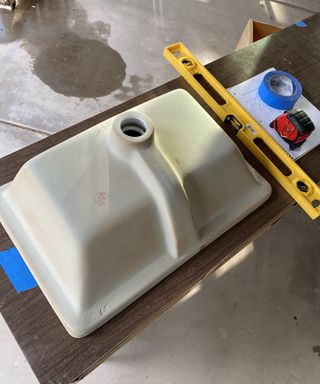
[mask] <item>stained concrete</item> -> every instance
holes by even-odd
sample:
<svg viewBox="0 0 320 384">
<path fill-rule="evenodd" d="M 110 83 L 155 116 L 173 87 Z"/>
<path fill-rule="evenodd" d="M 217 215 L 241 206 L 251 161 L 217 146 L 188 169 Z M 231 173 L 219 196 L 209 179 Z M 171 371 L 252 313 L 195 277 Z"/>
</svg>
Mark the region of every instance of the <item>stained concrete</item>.
<svg viewBox="0 0 320 384">
<path fill-rule="evenodd" d="M 249 17 L 283 26 L 320 11 L 320 2 L 316 0 L 241 0 L 187 0 L 183 1 L 79 0 L 22 0 L 23 6 L 13 15 L 0 7 L 0 157 L 32 142 L 161 84 L 177 76 L 162 57 L 162 46 L 182 39 L 200 59 L 206 63 L 232 51 Z M 320 338 L 319 333 L 320 307 L 319 223 L 308 220 L 305 215 L 296 209 L 214 274 L 83 380 L 83 384 L 112 383 L 163 383 L 173 384 L 210 383 L 232 384 L 249 383 L 313 384 L 320 381 Z M 0 318 L 0 384 L 36 383 L 36 379 L 1 317 Z"/>
<path fill-rule="evenodd" d="M 249 17 L 284 26 L 320 10 L 320 3 L 315 0 L 290 0 L 281 2 L 250 0 L 235 1 L 231 0 L 190 0 L 180 1 L 158 0 L 149 1 L 111 0 L 107 1 L 99 0 L 22 0 L 21 6 L 13 13 L 0 8 L 0 53 L 1 63 L 0 80 L 1 88 L 6 92 L 0 92 L 0 120 L 15 122 L 19 125 L 31 126 L 38 130 L 53 133 L 155 87 L 178 75 L 162 57 L 162 47 L 176 41 L 183 41 L 205 63 L 233 51 L 244 27 Z M 8 153 L 14 149 L 7 146 L 2 152 Z"/>
<path fill-rule="evenodd" d="M 76 1 L 70 1 L 58 0 L 54 2 L 50 1 L 25 0 L 22 7 L 14 13 L 8 11 L 3 13 L 2 19 L 4 27 L 2 32 L 3 42 L 7 43 L 11 41 L 21 41 L 21 46 L 30 56 L 32 63 L 31 68 L 32 74 L 37 77 L 53 91 L 68 97 L 89 98 L 97 98 L 107 95 L 120 88 L 126 76 L 126 65 L 120 54 L 108 45 L 108 38 L 111 32 L 111 25 L 102 21 L 88 22 L 87 12 L 82 8 L 77 6 Z M 76 33 L 81 30 L 81 34 Z"/>
</svg>

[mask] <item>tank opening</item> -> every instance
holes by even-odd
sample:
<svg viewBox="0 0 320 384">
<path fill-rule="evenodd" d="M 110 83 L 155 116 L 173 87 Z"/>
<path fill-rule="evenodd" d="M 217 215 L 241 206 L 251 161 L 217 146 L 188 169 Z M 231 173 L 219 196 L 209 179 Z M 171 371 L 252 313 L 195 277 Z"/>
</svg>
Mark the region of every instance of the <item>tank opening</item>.
<svg viewBox="0 0 320 384">
<path fill-rule="evenodd" d="M 122 132 L 126 135 L 132 137 L 139 137 L 143 135 L 146 131 L 147 129 L 147 125 L 142 119 L 133 117 L 131 118 L 125 118 L 121 123 L 120 127 Z"/>
</svg>

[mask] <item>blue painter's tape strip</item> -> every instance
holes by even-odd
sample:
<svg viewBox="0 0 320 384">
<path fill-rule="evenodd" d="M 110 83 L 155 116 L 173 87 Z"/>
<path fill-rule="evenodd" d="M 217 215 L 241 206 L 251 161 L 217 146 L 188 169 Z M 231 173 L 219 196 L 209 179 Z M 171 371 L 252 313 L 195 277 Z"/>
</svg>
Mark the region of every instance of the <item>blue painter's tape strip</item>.
<svg viewBox="0 0 320 384">
<path fill-rule="evenodd" d="M 302 94 L 302 87 L 299 81 L 295 77 L 288 73 L 283 71 L 269 71 L 264 77 L 258 88 L 258 93 L 261 99 L 268 105 L 276 109 L 283 110 L 288 110 L 292 109 L 295 104 Z M 285 96 L 278 93 L 272 88 L 272 80 L 277 78 L 287 78 L 292 81 L 293 88 L 293 93 L 289 96 Z"/>
<path fill-rule="evenodd" d="M 301 28 L 303 28 L 307 27 L 307 23 L 306 23 L 303 21 L 299 21 L 295 23 L 295 25 Z"/>
<path fill-rule="evenodd" d="M 37 283 L 24 261 L 19 253 L 16 248 L 11 248 L 7 250 L 0 252 L 0 265 L 3 269 L 17 292 L 18 293 L 37 287 Z"/>
</svg>

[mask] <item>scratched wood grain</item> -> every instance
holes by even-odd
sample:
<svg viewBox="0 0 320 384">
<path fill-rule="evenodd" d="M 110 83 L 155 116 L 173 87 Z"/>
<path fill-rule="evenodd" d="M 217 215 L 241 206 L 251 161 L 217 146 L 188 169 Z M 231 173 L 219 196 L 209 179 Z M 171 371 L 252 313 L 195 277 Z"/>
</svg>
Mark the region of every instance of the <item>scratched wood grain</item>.
<svg viewBox="0 0 320 384">
<path fill-rule="evenodd" d="M 4 273 L 0 269 L 0 309 L 2 314 L 39 381 L 44 384 L 66 384 L 84 376 L 131 338 L 229 258 L 259 235 L 263 231 L 292 209 L 294 205 L 292 200 L 254 158 L 239 142 L 228 126 L 222 125 L 228 134 L 236 141 L 246 158 L 272 185 L 273 191 L 271 198 L 262 206 L 199 253 L 94 333 L 82 339 L 75 339 L 69 336 L 55 315 L 39 288 L 17 295 Z M 304 95 L 320 109 L 320 16 L 316 15 L 306 20 L 308 25 L 305 29 L 293 26 L 266 38 L 244 49 L 211 63 L 207 67 L 227 88 L 251 77 L 272 66 L 290 72 L 301 81 Z M 23 149 L 0 160 L 0 185 L 12 180 L 22 165 L 29 159 L 47 149 L 104 120 L 139 104 L 176 88 L 185 88 L 198 100 L 214 118 L 214 114 L 202 103 L 183 79 L 179 78 L 84 121 Z M 298 162 L 316 181 L 320 179 L 320 151 L 319 147 Z M 4 230 L 0 226 L 0 249 L 5 249 L 11 246 L 11 242 Z M 164 60 L 159 70 L 165 71 L 169 65 Z"/>
</svg>

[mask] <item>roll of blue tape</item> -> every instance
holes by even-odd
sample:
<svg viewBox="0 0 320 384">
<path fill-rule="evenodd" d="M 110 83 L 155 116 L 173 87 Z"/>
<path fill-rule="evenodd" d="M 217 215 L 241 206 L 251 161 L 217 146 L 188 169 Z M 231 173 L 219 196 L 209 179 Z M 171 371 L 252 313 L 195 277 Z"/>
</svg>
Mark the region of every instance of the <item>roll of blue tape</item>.
<svg viewBox="0 0 320 384">
<path fill-rule="evenodd" d="M 288 73 L 283 71 L 269 71 L 264 77 L 258 89 L 259 96 L 266 104 L 276 109 L 283 110 L 287 110 L 292 109 L 294 105 L 301 95 L 302 93 L 302 87 L 299 81 L 295 77 Z"/>
</svg>

